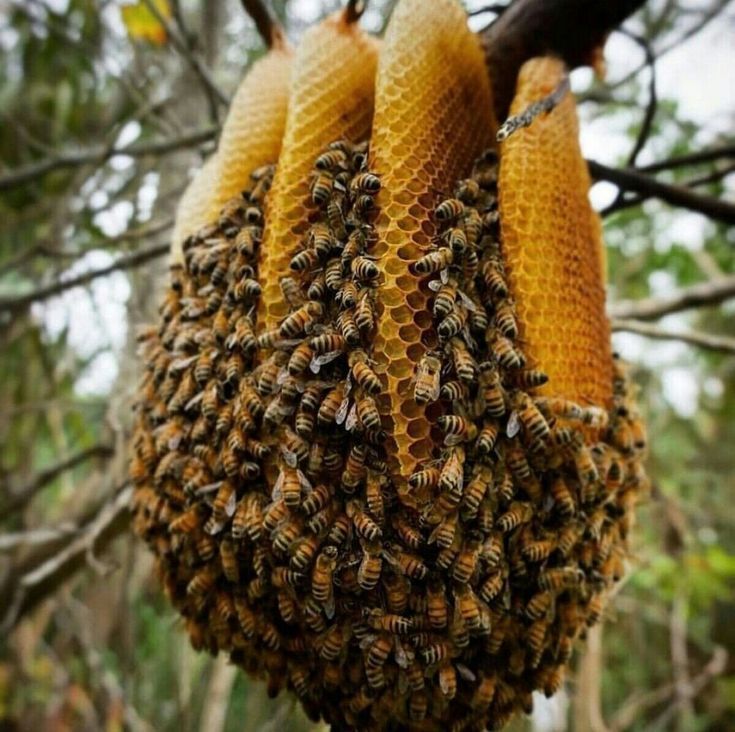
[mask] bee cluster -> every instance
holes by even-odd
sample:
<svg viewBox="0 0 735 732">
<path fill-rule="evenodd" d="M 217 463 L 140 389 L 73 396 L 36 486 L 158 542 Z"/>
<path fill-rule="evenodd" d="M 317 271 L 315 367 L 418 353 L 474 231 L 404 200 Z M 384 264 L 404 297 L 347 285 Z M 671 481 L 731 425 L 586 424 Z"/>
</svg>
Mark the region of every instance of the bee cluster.
<svg viewBox="0 0 735 732">
<path fill-rule="evenodd" d="M 142 334 L 146 370 L 139 395 L 132 472 L 136 485 L 136 527 L 155 552 L 164 587 L 183 616 L 194 647 L 224 652 L 249 672 L 266 676 L 271 694 L 290 687 L 313 718 L 323 717 L 338 729 L 480 730 L 500 727 L 516 710 L 530 711 L 533 689 L 552 695 L 559 687 L 576 638 L 601 615 L 606 590 L 622 575 L 625 543 L 636 497 L 645 485 L 640 460 L 645 441 L 622 364 L 617 363 L 613 406 L 608 410 L 536 394 L 547 376 L 527 365 L 502 256 L 497 207 L 497 160 L 492 150 L 478 159 L 472 175 L 433 211 L 438 230 L 432 249 L 410 265 L 414 275 L 426 278 L 436 339 L 418 365 L 412 397 L 417 405 L 432 405 L 434 453 L 408 480 L 407 495 L 398 491 L 385 462 L 383 422 L 376 400 L 384 385 L 371 360 L 371 341 L 380 316 L 381 261 L 372 258 L 374 202 L 382 181 L 367 169 L 367 145 L 337 141 L 316 160 L 310 187 L 314 208 L 310 226 L 280 285 L 290 311 L 275 329 L 257 335 L 258 251 L 262 234 L 262 203 L 273 176 L 272 166 L 254 172 L 251 190 L 226 205 L 217 222 L 189 238 L 161 311 L 161 326 Z"/>
</svg>

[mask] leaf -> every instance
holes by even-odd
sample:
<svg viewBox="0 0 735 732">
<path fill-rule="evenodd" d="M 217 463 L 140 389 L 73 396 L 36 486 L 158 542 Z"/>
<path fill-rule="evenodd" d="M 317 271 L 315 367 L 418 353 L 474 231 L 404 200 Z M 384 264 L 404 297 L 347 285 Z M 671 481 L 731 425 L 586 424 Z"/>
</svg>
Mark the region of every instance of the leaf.
<svg viewBox="0 0 735 732">
<path fill-rule="evenodd" d="M 121 11 L 123 21 L 131 38 L 135 40 L 145 40 L 157 45 L 164 45 L 168 39 L 165 27 L 148 6 L 145 2 L 140 1 L 133 4 L 122 6 Z M 171 8 L 168 0 L 151 0 L 153 4 L 163 18 L 167 19 L 171 18 Z"/>
</svg>

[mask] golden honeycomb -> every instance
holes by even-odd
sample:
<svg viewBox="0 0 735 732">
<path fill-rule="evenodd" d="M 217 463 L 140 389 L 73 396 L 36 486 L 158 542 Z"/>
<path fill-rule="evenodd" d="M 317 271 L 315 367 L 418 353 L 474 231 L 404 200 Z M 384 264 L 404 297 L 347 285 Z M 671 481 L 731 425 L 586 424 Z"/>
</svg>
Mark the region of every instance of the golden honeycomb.
<svg viewBox="0 0 735 732">
<path fill-rule="evenodd" d="M 540 392 L 560 396 L 577 402 L 609 406 L 611 402 L 612 365 L 609 324 L 604 313 L 604 257 L 599 218 L 591 213 L 588 198 L 590 177 L 579 147 L 578 121 L 573 97 L 568 93 L 555 109 L 503 143 L 499 185 L 504 257 L 521 324 L 521 335 L 527 356 L 549 375 L 549 383 Z M 562 61 L 543 57 L 526 62 L 520 71 L 517 91 L 510 114 L 518 114 L 533 102 L 549 94 L 557 87 L 565 72 Z"/>
<path fill-rule="evenodd" d="M 236 91 L 225 119 L 217 150 L 204 164 L 189 184 L 178 206 L 172 238 L 172 261 L 181 261 L 181 247 L 186 238 L 215 219 L 223 205 L 246 188 L 251 171 L 278 159 L 285 125 L 292 51 L 280 42 L 253 64 Z"/>
<path fill-rule="evenodd" d="M 309 215 L 314 211 L 310 199 L 310 177 L 315 158 L 331 141 L 343 138 L 358 142 L 368 136 L 372 120 L 375 73 L 378 46 L 376 41 L 363 33 L 355 23 L 348 23 L 344 13 L 338 12 L 305 33 L 295 58 L 283 147 L 266 210 L 266 224 L 259 268 L 263 296 L 260 301 L 258 317 L 258 331 L 271 329 L 288 311 L 281 294 L 279 281 L 288 271 L 290 262 L 308 225 Z"/>
<path fill-rule="evenodd" d="M 214 219 L 226 202 L 246 188 L 250 172 L 278 160 L 285 128 L 288 105 L 290 76 L 292 67 L 293 53 L 287 46 L 275 45 L 264 57 L 255 62 L 234 95 L 223 127 L 217 150 L 218 167 L 217 176 L 218 181 L 209 212 L 209 220 Z"/>
<path fill-rule="evenodd" d="M 370 166 L 382 180 L 382 188 L 377 201 L 380 211 L 376 224 L 378 242 L 371 252 L 378 260 L 385 279 L 378 292 L 379 323 L 372 350 L 384 385 L 380 403 L 389 435 L 389 452 L 395 480 L 404 481 L 414 472 L 415 465 L 432 454 L 431 421 L 424 408 L 409 399 L 415 369 L 426 350 L 437 345 L 427 307 L 430 293 L 408 266 L 426 251 L 435 233 L 432 209 L 450 191 L 455 181 L 469 173 L 474 159 L 490 144 L 495 126 L 489 82 L 478 40 L 468 29 L 466 15 L 457 2 L 446 0 L 428 3 L 417 0 L 408 0 L 397 5 L 385 36 L 378 69 Z"/>
<path fill-rule="evenodd" d="M 377 46 L 337 14 L 307 34 L 296 56 L 283 145 L 276 164 L 249 171 L 244 187 L 184 242 L 155 326 L 140 333 L 145 372 L 138 392 L 131 472 L 135 490 L 135 528 L 155 553 L 159 576 L 196 649 L 225 654 L 247 672 L 266 679 L 271 696 L 288 688 L 314 720 L 322 718 L 336 729 L 432 731 L 500 729 L 518 711 L 531 713 L 534 690 L 550 696 L 560 688 L 576 642 L 601 616 L 608 591 L 622 577 L 635 501 L 647 485 L 642 465 L 645 435 L 624 365 L 601 354 L 598 375 L 588 347 L 610 336 L 588 331 L 604 322 L 599 224 L 588 202 L 571 95 L 553 112 L 507 142 L 500 154 L 489 144 L 497 128 L 481 55 L 457 0 L 400 0 L 389 24 L 378 65 L 374 121 L 370 139 Z M 544 267 L 586 292 L 560 328 L 554 309 L 558 283 L 540 281 L 534 261 L 526 265 L 527 228 L 511 214 L 523 201 L 537 233 L 543 231 L 554 245 L 543 249 Z M 538 60 L 520 78 L 516 112 L 556 87 L 561 69 L 553 60 Z M 549 321 L 553 348 L 535 341 Z M 525 137 L 543 122 L 544 144 Z M 559 175 L 535 164 L 536 159 L 563 166 Z M 565 214 L 584 232 L 568 231 Z M 196 207 L 188 198 L 180 215 Z"/>
</svg>

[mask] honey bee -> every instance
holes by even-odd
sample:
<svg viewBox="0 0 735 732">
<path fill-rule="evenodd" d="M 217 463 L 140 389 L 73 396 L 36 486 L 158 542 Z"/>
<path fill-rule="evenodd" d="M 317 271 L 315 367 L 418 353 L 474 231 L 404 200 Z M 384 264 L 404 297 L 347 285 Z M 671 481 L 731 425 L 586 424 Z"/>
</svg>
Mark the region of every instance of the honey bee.
<svg viewBox="0 0 735 732">
<path fill-rule="evenodd" d="M 382 529 L 378 525 L 363 509 L 360 503 L 356 501 L 348 501 L 346 508 L 347 515 L 351 520 L 358 534 L 369 542 L 374 542 L 382 539 Z"/>
<path fill-rule="evenodd" d="M 556 547 L 555 541 L 549 539 L 543 539 L 525 543 L 522 547 L 521 552 L 526 561 L 536 563 L 543 561 L 549 557 Z"/>
<path fill-rule="evenodd" d="M 317 223 L 312 226 L 309 231 L 307 237 L 307 245 L 315 250 L 319 258 L 323 259 L 329 256 L 336 243 L 328 226 L 321 223 Z"/>
<path fill-rule="evenodd" d="M 307 516 L 313 515 L 324 508 L 330 503 L 332 496 L 331 490 L 325 484 L 319 484 L 312 491 L 308 493 L 301 504 L 301 508 Z"/>
<path fill-rule="evenodd" d="M 337 553 L 336 547 L 332 546 L 327 546 L 319 553 L 314 564 L 312 575 L 312 593 L 315 599 L 323 605 L 329 601 L 333 593 L 333 575 L 336 567 Z"/>
<path fill-rule="evenodd" d="M 439 394 L 440 397 L 450 402 L 465 402 L 469 395 L 468 389 L 466 385 L 459 381 L 449 381 L 442 384 Z"/>
<path fill-rule="evenodd" d="M 404 613 L 408 605 L 410 588 L 410 583 L 403 575 L 391 572 L 387 572 L 382 574 L 382 582 L 384 589 L 388 610 L 392 613 L 400 614 Z"/>
<path fill-rule="evenodd" d="M 486 421 L 479 433 L 475 445 L 477 450 L 480 455 L 489 455 L 495 447 L 499 434 L 499 425 L 495 422 Z"/>
<path fill-rule="evenodd" d="M 313 202 L 319 206 L 324 205 L 330 199 L 334 185 L 334 176 L 324 170 L 317 171 L 312 180 L 311 185 L 311 194 Z"/>
<path fill-rule="evenodd" d="M 321 647 L 319 651 L 321 658 L 327 661 L 335 661 L 340 655 L 346 639 L 342 624 L 336 623 L 325 632 L 321 638 Z"/>
<path fill-rule="evenodd" d="M 280 278 L 279 284 L 284 298 L 291 308 L 300 308 L 304 303 L 304 296 L 300 286 L 294 278 L 287 276 Z"/>
<path fill-rule="evenodd" d="M 411 487 L 419 490 L 435 488 L 438 484 L 442 473 L 438 468 L 430 467 L 418 471 L 414 473 L 409 477 L 408 482 Z"/>
<path fill-rule="evenodd" d="M 458 295 L 457 290 L 457 280 L 449 276 L 446 283 L 438 282 L 438 291 L 434 299 L 433 306 L 433 313 L 436 318 L 445 318 L 454 309 L 456 300 Z M 433 288 L 434 282 L 429 285 Z"/>
<path fill-rule="evenodd" d="M 443 492 L 461 496 L 463 487 L 464 476 L 463 473 L 464 451 L 460 448 L 453 448 L 442 467 L 438 483 L 439 487 Z"/>
<path fill-rule="evenodd" d="M 451 644 L 445 641 L 436 641 L 426 645 L 420 649 L 420 654 L 427 665 L 434 665 L 442 662 L 453 656 L 453 649 Z"/>
<path fill-rule="evenodd" d="M 362 333 L 368 333 L 375 327 L 375 316 L 372 297 L 369 290 L 366 290 L 364 295 L 361 296 L 357 304 L 355 316 L 355 321 L 358 328 Z"/>
<path fill-rule="evenodd" d="M 317 266 L 319 259 L 319 255 L 315 249 L 304 249 L 293 256 L 289 265 L 291 270 L 298 272 L 303 272 L 312 269 Z"/>
<path fill-rule="evenodd" d="M 351 261 L 351 270 L 356 279 L 361 281 L 368 282 L 377 278 L 380 273 L 378 267 L 372 259 L 362 255 L 358 255 Z"/>
<path fill-rule="evenodd" d="M 365 608 L 363 612 L 366 619 L 372 629 L 400 635 L 404 635 L 410 633 L 413 628 L 413 621 L 409 618 L 397 614 L 389 613 L 385 613 L 381 608 Z"/>
<path fill-rule="evenodd" d="M 428 711 L 428 705 L 429 701 L 428 696 L 424 690 L 417 690 L 412 693 L 409 698 L 409 705 L 408 707 L 410 720 L 414 722 L 420 722 L 426 718 Z"/>
<path fill-rule="evenodd" d="M 518 369 L 522 368 L 525 362 L 523 355 L 515 349 L 511 341 L 494 328 L 490 328 L 487 337 L 492 350 L 499 364 L 507 369 Z"/>
<path fill-rule="evenodd" d="M 335 332 L 326 332 L 312 338 L 310 343 L 315 355 L 322 355 L 330 353 L 340 352 L 346 350 L 346 342 L 342 335 Z"/>
<path fill-rule="evenodd" d="M 449 267 L 454 262 L 454 256 L 452 250 L 446 246 L 427 253 L 413 263 L 410 268 L 414 274 L 425 275 L 433 274 Z"/>
<path fill-rule="evenodd" d="M 456 670 L 453 664 L 449 663 L 446 663 L 439 668 L 438 675 L 439 687 L 443 695 L 448 699 L 452 699 L 456 696 L 457 690 L 457 677 Z"/>
<path fill-rule="evenodd" d="M 189 582 L 186 589 L 187 595 L 202 596 L 207 595 L 213 588 L 217 578 L 216 574 L 209 566 L 202 569 L 195 574 Z"/>
<path fill-rule="evenodd" d="M 531 504 L 518 501 L 514 501 L 510 506 L 508 511 L 503 514 L 498 518 L 497 525 L 498 530 L 502 533 L 507 533 L 513 530 L 519 526 L 530 521 L 533 517 L 533 508 Z"/>
<path fill-rule="evenodd" d="M 173 534 L 179 533 L 184 534 L 190 534 L 203 525 L 202 507 L 198 504 L 195 505 L 183 512 L 169 524 L 169 532 Z"/>
<path fill-rule="evenodd" d="M 482 535 L 477 532 L 471 532 L 464 541 L 461 549 L 454 563 L 452 575 L 454 580 L 461 584 L 467 584 L 477 568 L 482 542 Z"/>
<path fill-rule="evenodd" d="M 305 341 L 296 346 L 289 359 L 288 366 L 288 370 L 291 375 L 296 376 L 301 375 L 309 366 L 314 355 L 311 345 Z"/>
<path fill-rule="evenodd" d="M 235 511 L 237 498 L 234 484 L 227 480 L 221 482 L 221 484 L 218 490 L 212 505 L 212 513 L 214 518 L 218 521 L 222 521 L 227 517 L 231 517 Z"/>
<path fill-rule="evenodd" d="M 479 676 L 479 682 L 476 687 L 472 697 L 472 707 L 483 711 L 489 707 L 493 700 L 497 683 L 497 676 L 493 673 L 482 674 L 482 672 Z"/>
<path fill-rule="evenodd" d="M 461 200 L 451 198 L 445 200 L 437 206 L 434 212 L 434 215 L 437 221 L 441 223 L 448 223 L 457 219 L 465 213 L 465 207 Z"/>
<path fill-rule="evenodd" d="M 437 423 L 440 428 L 445 434 L 445 444 L 450 446 L 465 442 L 474 440 L 477 435 L 477 429 L 473 423 L 463 417 L 456 415 L 443 415 L 437 418 Z"/>
<path fill-rule="evenodd" d="M 346 309 L 341 311 L 337 317 L 336 323 L 339 330 L 348 345 L 355 346 L 360 343 L 360 333 L 356 324 L 353 310 Z"/>
<path fill-rule="evenodd" d="M 354 194 L 358 192 L 365 193 L 371 195 L 377 194 L 381 187 L 381 182 L 379 177 L 369 172 L 361 172 L 354 176 L 350 184 L 351 192 Z"/>
<path fill-rule="evenodd" d="M 331 170 L 337 168 L 342 169 L 347 167 L 349 163 L 348 152 L 342 149 L 329 149 L 318 156 L 315 162 L 315 168 L 322 171 Z"/>
<path fill-rule="evenodd" d="M 516 385 L 522 389 L 529 389 L 541 386 L 547 383 L 549 379 L 548 375 L 538 370 L 527 369 L 514 372 L 514 380 Z"/>
<path fill-rule="evenodd" d="M 471 515 L 475 515 L 493 480 L 493 472 L 491 467 L 484 464 L 480 464 L 464 492 L 462 500 L 465 510 Z"/>
<path fill-rule="evenodd" d="M 414 391 L 414 397 L 417 403 L 422 404 L 432 402 L 437 400 L 439 396 L 440 385 L 441 363 L 439 359 L 434 356 L 426 353 L 421 359 L 417 367 L 416 376 L 416 381 Z"/>
<path fill-rule="evenodd" d="M 411 579 L 419 580 L 423 580 L 428 572 L 428 568 L 419 557 L 404 551 L 396 544 L 389 544 L 385 550 L 383 550 L 383 555 L 390 564 L 404 575 Z"/>
<path fill-rule="evenodd" d="M 336 295 L 335 300 L 342 309 L 353 309 L 358 301 L 358 290 L 354 282 L 350 280 L 346 280 L 342 285 Z"/>
<path fill-rule="evenodd" d="M 435 629 L 446 628 L 448 621 L 448 605 L 446 595 L 446 589 L 443 584 L 438 580 L 433 580 L 428 584 L 427 591 L 427 614 L 430 626 Z"/>
<path fill-rule="evenodd" d="M 360 386 L 367 392 L 374 395 L 381 391 L 381 383 L 379 378 L 367 363 L 367 357 L 361 349 L 356 349 L 350 352 L 348 359 L 352 375 L 356 383 Z"/>
<path fill-rule="evenodd" d="M 399 515 L 394 517 L 393 521 L 393 525 L 397 533 L 407 547 L 416 550 L 420 548 L 424 541 L 420 531 L 409 523 L 406 519 Z"/>
<path fill-rule="evenodd" d="M 485 362 L 479 365 L 479 378 L 480 388 L 485 407 L 485 413 L 492 417 L 498 418 L 503 416 L 506 410 L 505 401 L 505 393 L 500 381 L 499 375 L 493 364 L 489 362 Z"/>
<path fill-rule="evenodd" d="M 269 532 L 274 531 L 280 523 L 288 517 L 290 511 L 283 498 L 278 498 L 268 505 L 262 515 L 263 517 L 261 523 L 262 528 Z M 257 508 L 253 507 L 254 516 L 257 516 Z M 250 527 L 247 532 L 250 533 Z"/>
<path fill-rule="evenodd" d="M 591 502 L 594 498 L 599 480 L 599 475 L 596 464 L 592 458 L 590 450 L 583 444 L 579 444 L 574 451 L 574 462 L 578 477 L 583 486 L 583 502 Z M 591 489 L 592 495 L 584 494 L 584 490 L 585 486 Z"/>
<path fill-rule="evenodd" d="M 344 382 L 340 382 L 328 392 L 318 409 L 317 420 L 320 426 L 327 427 L 333 424 L 342 405 L 344 398 L 345 387 Z"/>
<path fill-rule="evenodd" d="M 357 415 L 364 428 L 368 430 L 376 430 L 380 428 L 381 424 L 380 416 L 377 409 L 376 403 L 372 397 L 367 396 L 357 401 Z"/>
<path fill-rule="evenodd" d="M 350 533 L 351 523 L 346 514 L 342 513 L 335 518 L 329 533 L 327 537 L 327 541 L 333 544 L 338 545 L 343 544 L 346 540 Z"/>
<path fill-rule="evenodd" d="M 285 318 L 281 323 L 279 331 L 280 335 L 285 338 L 295 338 L 301 334 L 308 331 L 316 320 L 320 318 L 323 314 L 323 305 L 319 302 L 311 300 Z"/>
<path fill-rule="evenodd" d="M 454 227 L 448 229 L 443 236 L 444 239 L 452 250 L 454 255 L 458 257 L 464 253 L 468 245 L 467 236 L 464 229 L 458 227 Z"/>
<path fill-rule="evenodd" d="M 293 543 L 290 563 L 293 569 L 299 572 L 305 572 L 311 564 L 320 547 L 321 541 L 317 535 L 306 536 Z"/>
<path fill-rule="evenodd" d="M 539 587 L 544 590 L 550 590 L 557 591 L 579 587 L 585 579 L 584 573 L 580 569 L 573 567 L 556 567 L 554 568 L 548 568 L 539 573 L 538 580 Z"/>
<path fill-rule="evenodd" d="M 246 638 L 250 638 L 254 637 L 258 629 L 259 625 L 258 617 L 249 606 L 243 597 L 235 596 L 234 603 L 236 615 L 241 629 Z"/>
<path fill-rule="evenodd" d="M 505 575 L 502 571 L 498 570 L 489 574 L 483 581 L 480 587 L 479 592 L 480 597 L 486 602 L 490 602 L 496 598 L 501 592 L 505 585 Z"/>
</svg>

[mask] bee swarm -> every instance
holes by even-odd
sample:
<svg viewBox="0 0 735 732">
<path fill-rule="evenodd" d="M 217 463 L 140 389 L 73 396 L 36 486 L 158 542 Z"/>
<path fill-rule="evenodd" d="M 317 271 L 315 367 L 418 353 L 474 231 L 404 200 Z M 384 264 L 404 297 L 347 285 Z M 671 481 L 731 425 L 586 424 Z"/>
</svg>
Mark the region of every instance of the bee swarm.
<svg viewBox="0 0 735 732">
<path fill-rule="evenodd" d="M 268 224 L 274 164 L 253 170 L 247 191 L 225 204 L 217 220 L 188 237 L 161 309 L 161 323 L 140 334 L 145 371 L 139 392 L 131 474 L 136 486 L 135 527 L 153 550 L 165 591 L 183 617 L 194 648 L 226 653 L 246 671 L 266 678 L 271 695 L 290 688 L 313 719 L 323 718 L 339 730 L 478 730 L 499 728 L 518 710 L 530 712 L 534 689 L 551 696 L 560 686 L 576 640 L 601 617 L 607 592 L 622 575 L 634 502 L 647 483 L 641 465 L 645 439 L 624 366 L 610 358 L 609 401 L 591 405 L 560 396 L 526 344 L 519 305 L 523 272 L 510 274 L 498 201 L 498 153 L 490 147 L 430 212 L 426 246 L 398 271 L 384 253 L 386 182 L 371 163 L 382 158 L 363 141 L 332 141 L 312 162 L 304 233 L 279 277 L 278 318 L 264 326 L 259 314 L 267 284 L 259 268 Z M 400 282 L 415 282 L 416 328 L 398 357 L 414 374 L 390 373 L 393 351 L 380 350 Z M 405 417 L 405 444 L 420 446 L 406 460 L 392 434 Z"/>
</svg>

